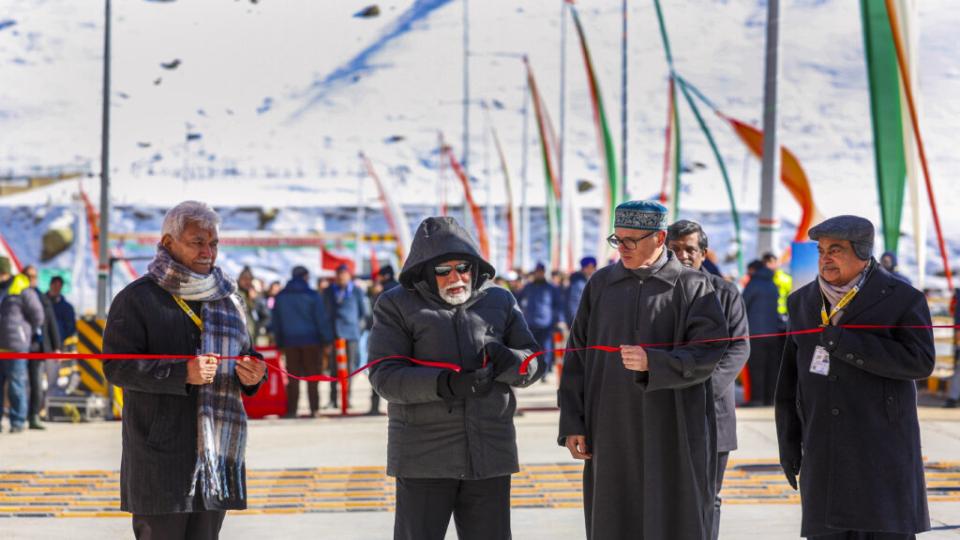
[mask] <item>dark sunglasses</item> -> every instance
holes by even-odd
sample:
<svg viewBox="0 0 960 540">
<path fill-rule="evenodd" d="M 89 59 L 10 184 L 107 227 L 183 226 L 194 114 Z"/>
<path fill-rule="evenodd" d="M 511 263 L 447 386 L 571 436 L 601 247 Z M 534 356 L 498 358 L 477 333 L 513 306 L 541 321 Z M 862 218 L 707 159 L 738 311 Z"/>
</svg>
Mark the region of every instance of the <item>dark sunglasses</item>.
<svg viewBox="0 0 960 540">
<path fill-rule="evenodd" d="M 469 272 L 471 268 L 471 263 L 460 263 L 454 266 L 448 265 L 439 265 L 434 267 L 434 272 L 436 276 L 443 277 L 447 276 L 454 270 L 456 270 L 458 274 L 465 274 Z"/>
</svg>

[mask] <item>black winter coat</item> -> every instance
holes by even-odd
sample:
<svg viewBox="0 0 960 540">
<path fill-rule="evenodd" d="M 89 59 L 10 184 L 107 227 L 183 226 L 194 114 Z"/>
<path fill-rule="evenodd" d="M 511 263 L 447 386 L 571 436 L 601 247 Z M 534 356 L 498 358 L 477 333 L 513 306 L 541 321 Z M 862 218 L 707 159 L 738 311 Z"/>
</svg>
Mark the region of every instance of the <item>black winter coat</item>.
<svg viewBox="0 0 960 540">
<path fill-rule="evenodd" d="M 594 345 L 685 343 L 674 347 L 648 347 L 649 371 L 643 373 L 626 370 L 620 355 L 591 350 L 566 352 L 558 399 L 560 408 L 559 443 L 563 445 L 569 435 L 585 435 L 592 457 L 584 465 L 584 507 L 588 540 L 648 539 L 707 540 L 711 536 L 716 492 L 717 442 L 716 412 L 711 377 L 728 344 L 723 341 L 685 342 L 728 338 L 728 325 L 708 275 L 682 266 L 670 251 L 665 266 L 643 281 L 619 262 L 599 270 L 588 280 L 566 347 L 574 349 Z"/>
<path fill-rule="evenodd" d="M 197 459 L 197 387 L 186 383 L 186 360 L 115 360 L 104 362 L 104 372 L 111 383 L 123 389 L 124 399 L 122 415 L 121 510 L 137 514 L 175 513 L 208 510 L 242 509 L 246 507 L 245 494 L 234 494 L 225 501 L 204 501 L 199 487 L 190 495 L 192 478 Z M 196 355 L 201 344 L 199 329 L 167 292 L 148 277 L 141 277 L 123 289 L 111 303 L 104 334 L 103 351 L 109 353 Z M 242 389 L 247 396 L 255 394 L 260 384 Z M 200 314 L 201 302 L 187 302 L 196 313 Z M 245 355 L 260 356 L 252 351 L 243 351 Z"/>
<path fill-rule="evenodd" d="M 493 268 L 481 259 L 469 234 L 450 218 L 428 218 L 418 229 L 400 280 L 403 285 L 382 293 L 376 303 L 368 345 L 369 359 L 399 354 L 423 360 L 453 363 L 471 371 L 481 367 L 478 355 L 487 343 L 497 341 L 513 350 L 516 364 L 499 376 L 491 393 L 482 398 L 458 399 L 448 406 L 436 392 L 441 368 L 426 367 L 401 359 L 386 360 L 371 369 L 370 380 L 377 393 L 389 402 L 388 453 L 387 474 L 398 477 L 429 478 L 481 479 L 509 475 L 519 470 L 514 419 L 516 399 L 511 387 L 531 385 L 541 374 L 540 363 L 533 361 L 526 376 L 519 373 L 520 362 L 538 348 L 511 292 L 487 283 L 487 276 L 492 277 Z M 450 306 L 421 279 L 422 266 L 444 256 L 454 259 L 463 257 L 473 261 L 476 292 L 466 304 Z"/>
<path fill-rule="evenodd" d="M 730 341 L 711 378 L 717 416 L 717 452 L 729 452 L 737 449 L 736 419 L 735 381 L 750 356 L 750 340 L 745 339 Z M 750 332 L 744 302 L 736 286 L 719 276 L 704 271 L 714 287 L 727 324 L 729 337 L 747 336 Z"/>
<path fill-rule="evenodd" d="M 930 329 L 847 329 L 830 325 L 823 333 L 790 336 L 787 340 L 776 392 L 776 418 L 781 462 L 788 467 L 797 462 L 801 464 L 799 480 L 803 511 L 801 535 L 807 537 L 849 530 L 911 534 L 930 529 L 917 410 L 915 381 L 929 376 L 934 366 L 934 341 Z M 892 276 L 876 264 L 875 270 L 838 321 L 839 325 L 931 325 L 931 318 L 924 294 Z M 820 312 L 823 300 L 816 280 L 793 293 L 787 301 L 792 330 L 817 328 L 821 323 Z M 828 376 L 810 373 L 811 359 L 818 344 L 830 352 Z"/>
</svg>

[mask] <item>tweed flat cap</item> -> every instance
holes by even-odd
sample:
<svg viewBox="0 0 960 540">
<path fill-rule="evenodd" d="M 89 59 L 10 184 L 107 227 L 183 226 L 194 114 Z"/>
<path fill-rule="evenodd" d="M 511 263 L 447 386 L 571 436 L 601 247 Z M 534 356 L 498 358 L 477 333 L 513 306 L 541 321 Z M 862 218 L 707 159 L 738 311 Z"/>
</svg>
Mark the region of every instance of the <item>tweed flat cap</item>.
<svg viewBox="0 0 960 540">
<path fill-rule="evenodd" d="M 869 260 L 872 256 L 875 234 L 874 226 L 870 221 L 862 217 L 851 215 L 841 215 L 826 220 L 810 229 L 808 235 L 811 240 L 817 240 L 824 237 L 850 241 L 858 258 L 862 260 Z"/>
<path fill-rule="evenodd" d="M 615 212 L 615 227 L 645 230 L 667 230 L 667 208 L 655 201 L 628 201 L 617 206 Z"/>
</svg>

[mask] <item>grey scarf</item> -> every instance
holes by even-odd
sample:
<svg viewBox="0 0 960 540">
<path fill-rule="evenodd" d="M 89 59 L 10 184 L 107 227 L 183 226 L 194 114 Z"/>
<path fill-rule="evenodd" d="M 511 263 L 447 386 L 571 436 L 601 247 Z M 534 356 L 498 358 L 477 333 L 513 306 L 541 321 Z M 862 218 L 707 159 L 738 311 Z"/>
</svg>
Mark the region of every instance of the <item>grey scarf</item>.
<svg viewBox="0 0 960 540">
<path fill-rule="evenodd" d="M 871 260 L 859 274 L 846 284 L 839 286 L 831 285 L 818 275 L 818 284 L 822 294 L 829 306 L 827 306 L 828 313 L 830 310 L 830 306 L 836 306 L 845 295 L 862 281 L 865 283 L 865 277 L 869 274 L 875 261 Z M 831 319 L 831 324 L 835 325 L 843 316 L 845 309 L 840 309 Z"/>
</svg>

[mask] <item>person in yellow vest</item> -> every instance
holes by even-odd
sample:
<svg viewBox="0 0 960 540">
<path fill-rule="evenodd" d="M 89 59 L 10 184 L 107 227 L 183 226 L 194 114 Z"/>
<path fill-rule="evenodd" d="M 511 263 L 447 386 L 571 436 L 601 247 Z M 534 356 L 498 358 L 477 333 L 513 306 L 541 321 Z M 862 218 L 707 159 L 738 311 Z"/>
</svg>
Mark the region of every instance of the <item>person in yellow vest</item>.
<svg viewBox="0 0 960 540">
<path fill-rule="evenodd" d="M 773 281 L 777 287 L 779 292 L 778 307 L 778 313 L 782 316 L 787 316 L 787 297 L 791 294 L 793 281 L 791 276 L 779 267 L 780 263 L 778 257 L 771 252 L 767 252 L 762 256 L 762 260 L 766 267 L 774 272 Z"/>
</svg>

